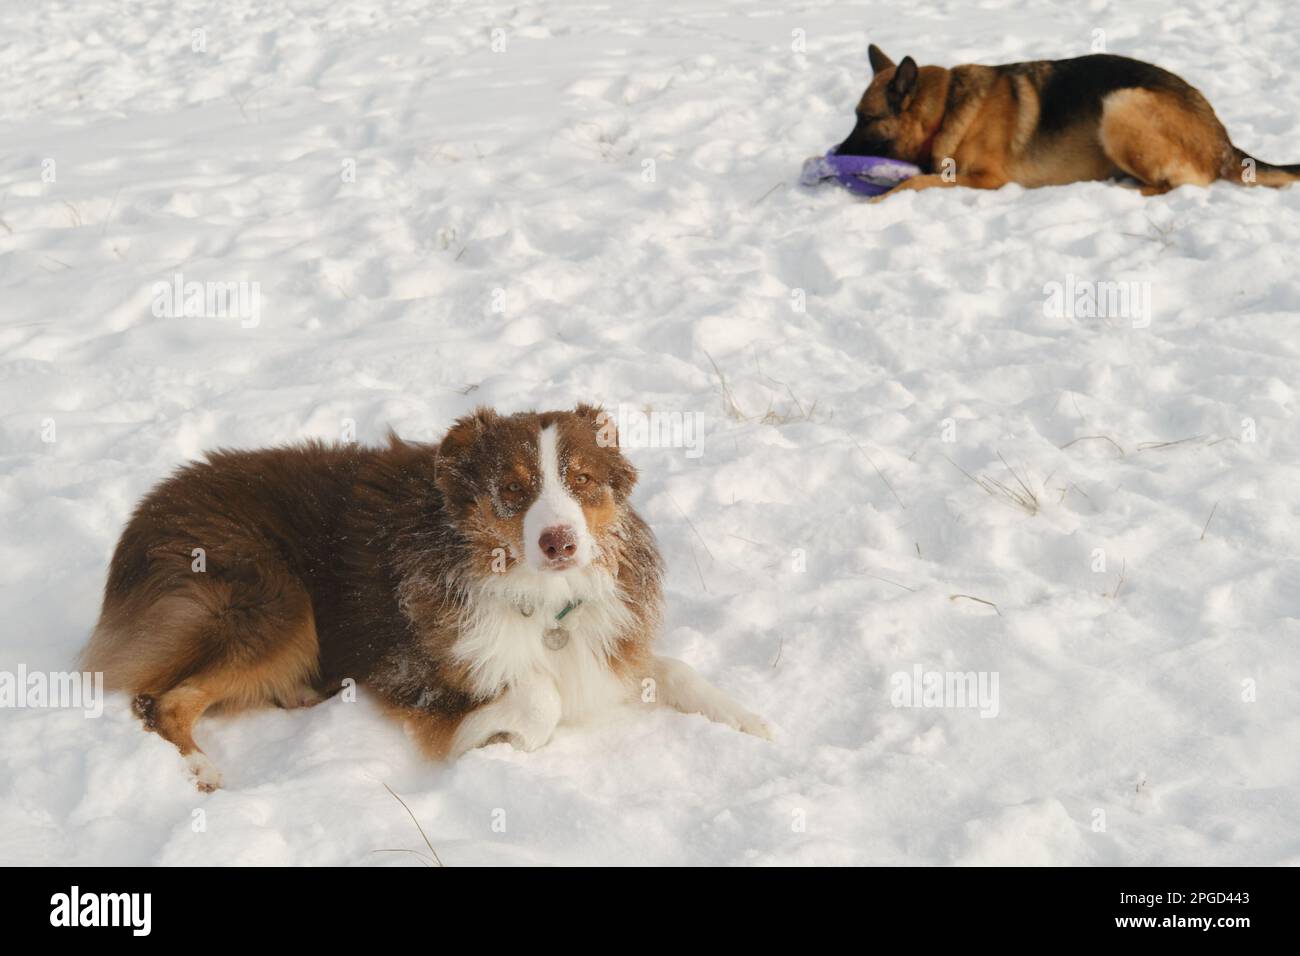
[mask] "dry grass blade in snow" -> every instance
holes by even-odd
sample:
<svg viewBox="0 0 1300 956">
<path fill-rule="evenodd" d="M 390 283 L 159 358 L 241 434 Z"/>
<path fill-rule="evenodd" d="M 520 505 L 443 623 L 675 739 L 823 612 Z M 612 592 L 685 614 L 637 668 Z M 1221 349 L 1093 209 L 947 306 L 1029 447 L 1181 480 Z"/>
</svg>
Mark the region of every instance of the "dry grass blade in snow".
<svg viewBox="0 0 1300 956">
<path fill-rule="evenodd" d="M 1038 514 L 1040 505 L 1037 495 L 999 453 L 998 456 L 1012 477 L 1012 483 L 1007 483 L 992 477 L 972 475 L 949 458 L 950 463 L 968 478 L 992 497 L 999 498 L 1033 516 Z"/>
</svg>

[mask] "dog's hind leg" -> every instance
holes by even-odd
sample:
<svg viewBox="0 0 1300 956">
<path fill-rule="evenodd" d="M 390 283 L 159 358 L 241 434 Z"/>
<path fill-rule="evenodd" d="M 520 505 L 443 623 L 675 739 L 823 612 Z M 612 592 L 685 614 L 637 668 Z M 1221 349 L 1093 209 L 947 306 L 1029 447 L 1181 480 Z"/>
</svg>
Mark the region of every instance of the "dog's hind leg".
<svg viewBox="0 0 1300 956">
<path fill-rule="evenodd" d="M 296 709 L 312 707 L 324 701 L 327 697 L 309 684 L 291 689 L 290 693 L 277 695 L 274 700 L 275 705 L 282 709 Z"/>
<path fill-rule="evenodd" d="M 194 741 L 193 727 L 198 718 L 218 700 L 201 680 L 187 681 L 156 698 L 149 695 L 138 695 L 133 702 L 134 709 L 144 722 L 146 729 L 152 730 L 176 746 L 188 765 L 200 790 L 210 792 L 220 787 L 222 782 L 220 773 Z"/>
<path fill-rule="evenodd" d="M 201 715 L 214 706 L 237 708 L 300 700 L 303 688 L 311 686 L 318 668 L 319 649 L 310 599 L 300 582 L 287 571 L 259 564 L 163 581 L 163 593 L 134 593 L 108 606 L 85 656 L 86 669 L 104 672 L 106 686 L 135 694 L 135 708 L 147 727 L 174 744 L 187 761 L 201 790 L 210 790 L 220 785 L 220 776 L 194 740 L 192 727 Z"/>
<path fill-rule="evenodd" d="M 1105 97 L 1100 125 L 1100 139 L 1105 154 L 1118 169 L 1142 182 L 1141 192 L 1145 195 L 1158 195 L 1183 185 L 1207 186 L 1219 178 L 1225 151 L 1231 149 L 1226 132 L 1202 97 L 1140 89 L 1124 89 Z"/>
</svg>

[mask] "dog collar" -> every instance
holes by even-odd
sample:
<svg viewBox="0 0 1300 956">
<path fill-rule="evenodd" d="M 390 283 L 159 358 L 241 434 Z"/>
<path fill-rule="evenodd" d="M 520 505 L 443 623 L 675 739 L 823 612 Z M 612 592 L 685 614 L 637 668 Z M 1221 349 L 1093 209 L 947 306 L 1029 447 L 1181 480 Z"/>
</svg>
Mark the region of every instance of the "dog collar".
<svg viewBox="0 0 1300 956">
<path fill-rule="evenodd" d="M 584 602 L 580 599 L 575 599 L 568 602 L 562 610 L 558 613 L 554 619 L 557 625 L 570 613 L 579 607 Z M 535 607 L 531 604 L 517 603 L 516 606 L 523 617 L 531 617 L 535 611 Z"/>
<path fill-rule="evenodd" d="M 570 613 L 577 608 L 583 603 L 581 599 L 569 601 L 563 609 L 556 615 L 555 620 L 557 625 Z"/>
</svg>

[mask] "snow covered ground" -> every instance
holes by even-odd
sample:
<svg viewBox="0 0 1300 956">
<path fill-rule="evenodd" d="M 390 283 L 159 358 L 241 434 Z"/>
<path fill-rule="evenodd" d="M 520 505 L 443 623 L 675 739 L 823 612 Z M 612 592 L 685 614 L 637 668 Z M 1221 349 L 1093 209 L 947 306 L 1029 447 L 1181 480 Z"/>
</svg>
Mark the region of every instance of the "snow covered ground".
<svg viewBox="0 0 1300 956">
<path fill-rule="evenodd" d="M 527 755 L 494 745 L 450 766 L 429 765 L 368 700 L 208 720 L 197 731 L 228 788 L 198 795 L 174 752 L 111 696 L 99 720 L 69 710 L 0 709 L 0 862 L 414 865 L 423 840 L 384 784 L 402 794 L 446 864 L 1300 863 L 1300 327 L 1300 190 L 1186 189 L 1153 200 L 1107 183 L 1038 190 L 932 191 L 869 206 L 838 189 L 797 187 L 800 161 L 845 136 L 867 75 L 866 43 L 943 65 L 1079 55 L 1098 44 L 1175 69 L 1207 94 L 1239 145 L 1267 161 L 1300 162 L 1300 35 L 1290 3 L 1018 0 L 760 4 L 714 0 L 592 2 L 5 0 L 0 12 L 0 672 L 67 670 L 93 624 L 110 549 L 134 501 L 175 465 L 213 446 L 263 446 L 312 436 L 377 441 L 387 427 L 428 440 L 477 403 L 509 410 L 569 406 L 579 400 L 703 416 L 703 450 L 639 448 L 637 506 L 656 530 L 670 570 L 662 644 L 780 727 L 772 744 L 678 713 L 627 711 Z M 184 281 L 257 283 L 259 312 L 238 318 L 156 316 L 154 284 Z M 916 670 L 997 678 L 996 717 L 969 707 L 899 707 L 897 674 Z M 1052 308 L 1053 290 L 1119 282 L 1150 305 L 1102 318 Z"/>
</svg>

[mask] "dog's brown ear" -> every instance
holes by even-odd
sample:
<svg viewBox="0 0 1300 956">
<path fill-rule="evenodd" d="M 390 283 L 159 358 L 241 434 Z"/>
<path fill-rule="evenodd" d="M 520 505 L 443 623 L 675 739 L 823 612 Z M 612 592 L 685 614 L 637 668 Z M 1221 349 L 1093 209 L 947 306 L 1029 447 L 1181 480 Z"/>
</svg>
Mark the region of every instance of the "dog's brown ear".
<svg viewBox="0 0 1300 956">
<path fill-rule="evenodd" d="M 887 89 L 887 98 L 894 112 L 902 112 L 909 106 L 917 85 L 918 75 L 918 67 L 912 57 L 908 56 L 896 67 L 894 75 L 890 80 Z"/>
<path fill-rule="evenodd" d="M 461 469 L 470 450 L 492 424 L 500 418 L 492 408 L 479 407 L 472 414 L 458 419 L 439 444 L 435 472 L 435 484 L 446 494 L 453 497 L 462 474 Z"/>
<path fill-rule="evenodd" d="M 440 443 L 441 450 L 449 453 L 468 445 L 485 432 L 499 417 L 495 410 L 485 406 L 480 406 L 471 414 L 457 420 Z"/>
<path fill-rule="evenodd" d="M 625 499 L 637 481 L 637 470 L 621 453 L 616 416 L 598 407 L 581 402 L 575 409 L 575 414 L 592 426 L 595 432 L 596 443 L 599 448 L 608 449 L 610 453 L 606 458 L 606 462 L 610 469 L 609 477 L 611 486 L 617 496 L 621 499 Z"/>
<path fill-rule="evenodd" d="M 873 74 L 877 74 L 896 65 L 876 44 L 871 44 L 868 51 L 870 64 L 873 70 Z"/>
<path fill-rule="evenodd" d="M 595 432 L 598 446 L 617 448 L 619 444 L 616 420 L 614 416 L 599 407 L 584 403 L 579 403 L 575 408 L 575 414 L 581 419 L 589 423 Z"/>
</svg>

